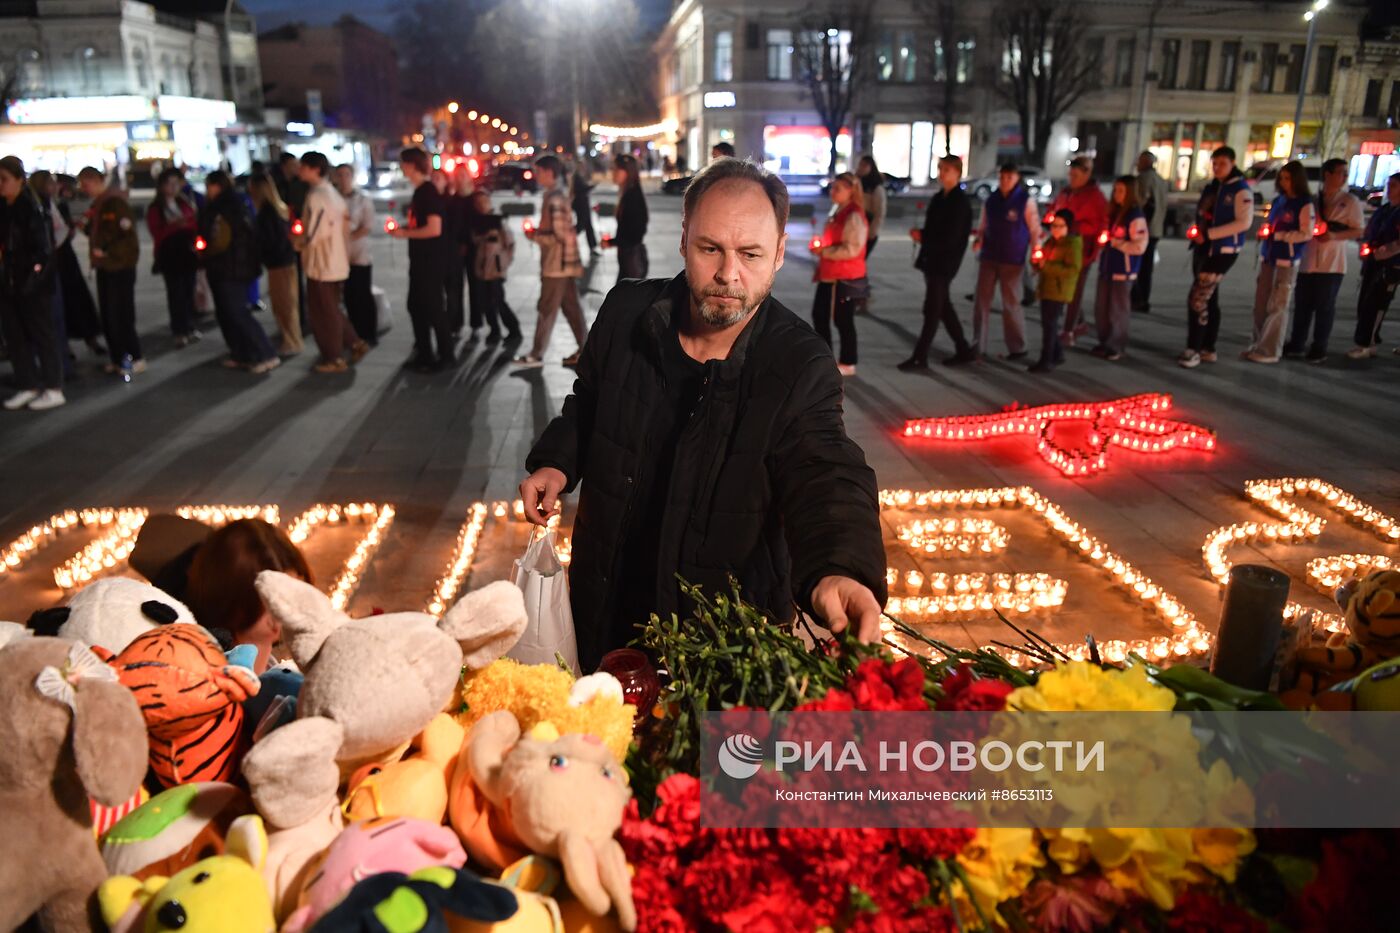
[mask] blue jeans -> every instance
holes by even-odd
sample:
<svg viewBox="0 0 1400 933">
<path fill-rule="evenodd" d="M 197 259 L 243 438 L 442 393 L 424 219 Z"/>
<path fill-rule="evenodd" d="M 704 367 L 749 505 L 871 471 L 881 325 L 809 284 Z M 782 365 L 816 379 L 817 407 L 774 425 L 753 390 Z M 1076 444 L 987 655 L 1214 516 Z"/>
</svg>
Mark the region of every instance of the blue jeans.
<svg viewBox="0 0 1400 933">
<path fill-rule="evenodd" d="M 1066 303 L 1042 299 L 1040 304 L 1041 314 L 1042 348 L 1038 362 L 1043 365 L 1057 366 L 1064 362 L 1064 348 L 1059 336 L 1061 320 L 1066 308 Z"/>
<path fill-rule="evenodd" d="M 1342 273 L 1300 273 L 1297 278 L 1294 294 L 1294 318 L 1290 337 L 1284 349 L 1285 353 L 1306 353 L 1312 357 L 1326 356 L 1330 335 L 1335 319 L 1336 300 L 1344 277 Z M 1310 329 L 1312 333 L 1311 346 L 1307 343 Z"/>
</svg>

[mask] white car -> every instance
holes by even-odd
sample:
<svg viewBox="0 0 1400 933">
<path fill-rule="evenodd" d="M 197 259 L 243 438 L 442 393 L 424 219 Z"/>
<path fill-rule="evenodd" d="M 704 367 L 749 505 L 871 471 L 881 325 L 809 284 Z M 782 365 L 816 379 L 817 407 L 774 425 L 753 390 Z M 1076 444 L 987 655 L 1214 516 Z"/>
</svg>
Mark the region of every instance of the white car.
<svg viewBox="0 0 1400 933">
<path fill-rule="evenodd" d="M 1048 202 L 1053 195 L 1054 187 L 1043 168 L 1031 166 L 1020 166 L 1021 179 L 1035 199 L 1040 202 Z M 967 180 L 964 188 L 979 199 L 984 201 L 998 188 L 999 182 L 998 173 L 987 177 Z"/>
</svg>

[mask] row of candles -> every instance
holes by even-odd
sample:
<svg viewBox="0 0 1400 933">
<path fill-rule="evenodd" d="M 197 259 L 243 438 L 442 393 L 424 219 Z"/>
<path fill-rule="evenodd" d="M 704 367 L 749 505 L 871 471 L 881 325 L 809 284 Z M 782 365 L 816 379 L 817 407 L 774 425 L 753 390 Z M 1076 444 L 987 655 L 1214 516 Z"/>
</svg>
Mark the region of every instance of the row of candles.
<svg viewBox="0 0 1400 933">
<path fill-rule="evenodd" d="M 1246 497 L 1264 510 L 1282 518 L 1285 522 L 1249 522 L 1232 524 L 1215 529 L 1206 538 L 1202 548 L 1202 558 L 1210 577 L 1222 586 L 1228 584 L 1232 565 L 1226 553 L 1233 545 L 1245 542 L 1290 544 L 1319 538 L 1326 526 L 1326 520 L 1293 501 L 1299 498 L 1313 498 L 1342 513 L 1351 521 L 1391 544 L 1400 543 L 1400 522 L 1336 486 L 1315 477 L 1252 481 L 1246 484 Z M 1392 566 L 1391 559 L 1381 555 L 1348 554 L 1312 560 L 1308 567 L 1309 581 L 1328 594 L 1352 577 Z M 1336 613 L 1315 611 L 1290 600 L 1285 609 L 1285 621 L 1311 617 L 1313 624 L 1329 632 L 1346 631 L 1344 616 Z"/>
<path fill-rule="evenodd" d="M 1214 451 L 1217 443 L 1214 431 L 1184 422 L 1150 417 L 1172 407 L 1171 395 L 1161 393 L 1147 393 L 1107 402 L 1052 405 L 1014 409 L 994 414 L 908 420 L 903 430 L 904 437 L 952 441 L 976 441 L 1026 434 L 1037 434 L 1037 451 L 1044 460 L 1066 476 L 1085 476 L 1107 468 L 1109 447 L 1119 447 L 1142 453 L 1159 453 L 1181 448 Z M 1091 421 L 1087 451 L 1063 446 L 1054 441 L 1055 424 L 1065 421 Z"/>
<path fill-rule="evenodd" d="M 371 523 L 370 527 L 360 539 L 351 554 L 346 560 L 329 593 L 331 603 L 335 609 L 342 611 L 347 607 L 375 553 L 384 539 L 396 515 L 394 507 L 388 504 L 380 505 L 367 503 L 360 507 L 356 516 L 359 521 Z"/>
<path fill-rule="evenodd" d="M 899 526 L 896 531 L 898 539 L 914 552 L 928 556 L 952 557 L 977 555 L 990 556 L 1005 551 L 1009 543 L 1009 534 L 1005 528 L 988 519 L 936 519 L 915 521 Z"/>
</svg>

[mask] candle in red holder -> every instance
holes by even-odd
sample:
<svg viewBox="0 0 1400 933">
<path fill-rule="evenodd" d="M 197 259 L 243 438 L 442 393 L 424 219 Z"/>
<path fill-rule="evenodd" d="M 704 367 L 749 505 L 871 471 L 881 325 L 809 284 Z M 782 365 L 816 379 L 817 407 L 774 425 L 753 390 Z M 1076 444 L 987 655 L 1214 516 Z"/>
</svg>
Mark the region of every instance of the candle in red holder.
<svg viewBox="0 0 1400 933">
<path fill-rule="evenodd" d="M 384 227 L 386 233 L 393 233 L 398 227 L 397 222 L 391 217 L 386 219 Z"/>
<path fill-rule="evenodd" d="M 1044 258 L 1044 250 L 1040 247 L 1036 247 L 1032 253 L 1031 259 L 1033 264 L 1039 264 L 1043 262 Z"/>
<path fill-rule="evenodd" d="M 1259 228 L 1258 235 L 1260 239 L 1268 239 L 1272 236 L 1273 229 L 1271 225 L 1266 223 Z"/>
<path fill-rule="evenodd" d="M 194 247 L 195 251 L 200 252 L 207 250 L 207 242 L 205 238 L 201 236 L 196 236 L 194 243 Z"/>
<path fill-rule="evenodd" d="M 1364 259 L 1369 258 L 1372 252 L 1372 246 L 1368 243 L 1364 242 L 1360 244 L 1360 258 Z"/>
<path fill-rule="evenodd" d="M 1328 227 L 1325 220 L 1319 220 L 1314 224 L 1313 231 L 1313 236 L 1317 237 L 1327 233 Z"/>
<path fill-rule="evenodd" d="M 611 674 L 619 681 L 622 687 L 625 702 L 633 704 L 637 710 L 636 717 L 640 721 L 649 716 L 660 695 L 660 682 L 657 674 L 644 653 L 636 649 L 624 648 L 608 652 L 601 660 L 598 671 Z"/>
<path fill-rule="evenodd" d="M 813 237 L 809 244 L 811 250 L 815 251 L 821 249 L 823 244 L 820 237 Z"/>
<path fill-rule="evenodd" d="M 291 233 L 296 236 L 301 236 L 304 232 L 304 225 L 300 219 L 296 219 L 292 222 L 291 229 Z"/>
<path fill-rule="evenodd" d="M 1099 235 L 1097 240 L 1099 245 L 1107 245 L 1110 239 L 1108 230 L 1104 230 Z"/>
<path fill-rule="evenodd" d="M 1187 236 L 1188 240 L 1196 240 L 1200 235 L 1200 229 L 1198 225 L 1193 223 L 1187 230 Z"/>
<path fill-rule="evenodd" d="M 523 227 L 524 231 L 528 234 L 533 232 L 535 228 L 533 222 L 527 218 L 523 223 Z"/>
</svg>

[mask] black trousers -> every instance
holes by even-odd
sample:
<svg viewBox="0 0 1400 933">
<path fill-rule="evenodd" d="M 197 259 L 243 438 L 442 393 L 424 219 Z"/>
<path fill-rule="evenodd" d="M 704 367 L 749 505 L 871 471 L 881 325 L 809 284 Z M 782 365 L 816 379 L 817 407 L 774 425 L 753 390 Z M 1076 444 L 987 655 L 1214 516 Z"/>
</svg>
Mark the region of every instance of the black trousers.
<svg viewBox="0 0 1400 933">
<path fill-rule="evenodd" d="M 1150 300 L 1157 247 L 1159 242 L 1159 238 L 1149 238 L 1147 250 L 1141 258 L 1138 275 L 1133 285 L 1131 296 L 1131 303 L 1134 308 L 1140 307 L 1145 308 L 1150 305 Z"/>
<path fill-rule="evenodd" d="M 129 356 L 133 361 L 143 359 L 142 352 L 135 324 L 135 291 L 136 269 L 116 271 L 97 270 L 96 275 L 99 307 L 110 359 L 113 364 L 121 365 L 124 356 Z"/>
<path fill-rule="evenodd" d="M 67 347 L 60 347 L 56 329 L 53 284 L 26 295 L 0 296 L 0 323 L 13 367 L 18 390 L 62 389 L 62 355 Z"/>
<path fill-rule="evenodd" d="M 1221 321 L 1221 313 L 1218 295 L 1218 284 L 1235 264 L 1239 254 L 1226 254 L 1208 255 L 1204 250 L 1194 249 L 1192 255 L 1192 265 L 1195 278 L 1188 301 L 1188 348 L 1194 351 L 1214 352 Z"/>
<path fill-rule="evenodd" d="M 474 273 L 473 268 L 474 263 L 471 257 L 467 257 L 464 267 L 464 272 L 466 283 L 469 325 L 472 332 L 480 329 L 484 324 L 484 300 L 481 288 L 481 282 Z"/>
<path fill-rule="evenodd" d="M 174 336 L 180 337 L 190 336 L 195 330 L 196 309 L 195 303 L 196 271 L 192 270 L 175 272 L 167 270 L 163 273 L 171 331 Z"/>
<path fill-rule="evenodd" d="M 518 319 L 505 301 L 505 279 L 477 280 L 477 296 L 480 306 L 480 313 L 491 335 L 497 335 L 503 326 L 506 336 L 514 338 L 519 336 L 520 330 Z"/>
<path fill-rule="evenodd" d="M 649 262 L 645 244 L 639 243 L 634 245 L 617 247 L 617 256 L 619 268 L 618 281 L 625 279 L 646 279 L 648 271 Z"/>
<path fill-rule="evenodd" d="M 373 345 L 377 344 L 378 331 L 377 306 L 372 290 L 372 265 L 351 265 L 349 275 L 344 288 L 343 297 L 347 315 L 358 337 Z"/>
<path fill-rule="evenodd" d="M 1297 278 L 1294 295 L 1294 315 L 1290 337 L 1285 347 L 1285 352 L 1300 353 L 1307 351 L 1308 355 L 1315 357 L 1325 356 L 1334 322 L 1336 300 L 1344 277 L 1342 273 L 1300 273 Z M 1308 340 L 1311 330 L 1312 340 L 1310 346 Z"/>
<path fill-rule="evenodd" d="M 820 337 L 831 347 L 831 325 L 833 317 L 840 337 L 840 349 L 838 359 L 842 365 L 855 365 L 857 361 L 857 338 L 854 318 L 855 300 L 839 300 L 837 296 L 837 283 L 820 282 L 814 298 L 812 315 L 814 328 Z"/>
<path fill-rule="evenodd" d="M 587 202 L 574 205 L 576 223 L 576 231 L 584 234 L 589 245 L 590 251 L 597 250 L 597 239 L 592 220 L 592 212 L 590 206 Z"/>
<path fill-rule="evenodd" d="M 955 352 L 962 354 L 970 350 L 960 321 L 951 301 L 950 292 L 951 278 L 945 276 L 925 273 L 926 288 L 923 304 L 923 325 L 913 353 L 913 359 L 922 362 L 927 362 L 929 351 L 937 333 L 940 323 L 945 327 L 954 344 Z"/>
<path fill-rule="evenodd" d="M 441 271 L 431 272 L 410 268 L 407 308 L 413 327 L 415 355 L 420 362 L 432 362 L 442 359 L 450 359 L 454 352 L 445 305 L 445 277 Z"/>
<path fill-rule="evenodd" d="M 1400 268 L 1389 268 L 1374 262 L 1366 262 L 1363 267 L 1357 311 L 1357 323 L 1354 336 L 1356 346 L 1371 347 L 1379 343 L 1379 330 L 1393 298 L 1400 279 Z"/>
<path fill-rule="evenodd" d="M 444 284 L 445 296 L 445 310 L 449 333 L 458 334 L 466 324 L 464 298 L 464 291 L 466 282 L 463 258 L 458 254 L 448 260 Z"/>
</svg>

